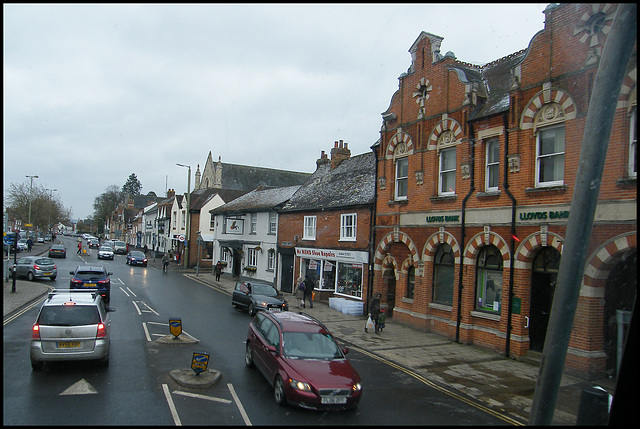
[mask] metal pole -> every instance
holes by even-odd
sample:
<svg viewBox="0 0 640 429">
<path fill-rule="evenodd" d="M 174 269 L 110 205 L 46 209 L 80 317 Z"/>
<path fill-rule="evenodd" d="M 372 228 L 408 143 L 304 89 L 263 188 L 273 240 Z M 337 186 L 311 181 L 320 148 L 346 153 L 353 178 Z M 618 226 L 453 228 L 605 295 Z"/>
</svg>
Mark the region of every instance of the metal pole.
<svg viewBox="0 0 640 429">
<path fill-rule="evenodd" d="M 39 178 L 39 176 L 35 175 L 26 175 L 25 177 L 31 178 L 30 179 L 30 185 L 29 200 L 28 219 L 28 224 L 31 225 L 31 205 L 32 189 L 33 179 L 35 178 Z M 27 227 L 31 228 L 31 226 Z M 29 229 L 27 230 L 30 231 Z"/>
<path fill-rule="evenodd" d="M 189 165 L 179 164 L 175 164 L 182 167 L 188 168 L 188 185 L 186 201 L 186 234 L 185 249 L 183 261 L 184 268 L 188 268 L 188 253 L 190 242 L 190 212 L 189 214 L 190 206 L 190 184 L 191 168 Z"/>
<path fill-rule="evenodd" d="M 51 207 L 52 193 L 53 191 L 57 191 L 57 189 L 47 189 L 45 190 L 50 191 L 49 211 L 48 209 L 49 215 L 48 231 L 51 235 L 52 234 L 51 221 Z"/>
<path fill-rule="evenodd" d="M 597 73 L 585 126 L 577 175 L 565 240 L 541 363 L 529 421 L 530 425 L 550 425 L 553 418 L 580 289 L 591 233 L 615 110 L 621 86 L 636 38 L 636 4 L 620 4 L 618 8 L 612 29 L 607 38 Z"/>
</svg>

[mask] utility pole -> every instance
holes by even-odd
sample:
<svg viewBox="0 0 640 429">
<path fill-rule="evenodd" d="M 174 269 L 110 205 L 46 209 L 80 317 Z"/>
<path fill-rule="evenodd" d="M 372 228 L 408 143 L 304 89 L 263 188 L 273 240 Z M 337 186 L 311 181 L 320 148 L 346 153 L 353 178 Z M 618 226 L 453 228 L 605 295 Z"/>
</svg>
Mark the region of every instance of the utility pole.
<svg viewBox="0 0 640 429">
<path fill-rule="evenodd" d="M 52 193 L 55 191 L 57 191 L 57 189 L 46 189 L 46 191 L 50 191 L 49 208 L 48 212 L 49 212 L 48 231 L 51 235 L 52 234 L 51 221 L 51 211 Z"/>
<path fill-rule="evenodd" d="M 183 263 L 184 268 L 188 268 L 189 253 L 190 235 L 190 184 L 191 168 L 189 165 L 179 164 L 175 164 L 182 167 L 188 168 L 188 186 L 186 200 L 186 239 L 185 241 L 184 264 Z"/>
<path fill-rule="evenodd" d="M 32 191 L 33 179 L 35 178 L 39 178 L 39 176 L 35 175 L 27 175 L 24 177 L 30 178 L 30 185 L 29 200 L 28 219 L 29 228 L 31 228 L 31 209 Z M 30 229 L 27 230 L 30 231 Z"/>
</svg>

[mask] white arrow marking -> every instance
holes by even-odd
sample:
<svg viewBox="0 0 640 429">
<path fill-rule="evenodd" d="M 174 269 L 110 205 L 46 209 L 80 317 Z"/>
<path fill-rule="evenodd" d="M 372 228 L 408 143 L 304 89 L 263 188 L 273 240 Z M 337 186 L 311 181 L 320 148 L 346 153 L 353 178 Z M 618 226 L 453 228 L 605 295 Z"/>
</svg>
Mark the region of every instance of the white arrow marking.
<svg viewBox="0 0 640 429">
<path fill-rule="evenodd" d="M 59 395 L 73 395 L 94 394 L 98 394 L 97 390 L 84 379 L 80 380 L 65 390 Z"/>
</svg>

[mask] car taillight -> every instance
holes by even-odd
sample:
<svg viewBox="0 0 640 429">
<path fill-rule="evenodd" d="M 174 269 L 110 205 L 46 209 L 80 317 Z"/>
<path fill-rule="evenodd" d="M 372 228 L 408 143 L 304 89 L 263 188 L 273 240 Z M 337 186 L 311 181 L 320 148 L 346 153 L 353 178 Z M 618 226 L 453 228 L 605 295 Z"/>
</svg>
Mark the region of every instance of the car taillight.
<svg viewBox="0 0 640 429">
<path fill-rule="evenodd" d="M 99 323 L 97 329 L 97 333 L 96 337 L 99 338 L 106 338 L 107 333 L 105 325 L 103 323 Z"/>
<path fill-rule="evenodd" d="M 97 283 L 103 284 L 107 284 L 111 281 L 108 279 L 103 279 L 105 280 L 99 280 Z"/>
<path fill-rule="evenodd" d="M 77 279 L 72 278 L 71 280 L 71 284 L 76 284 L 78 285 L 82 283 L 82 281 Z"/>
<path fill-rule="evenodd" d="M 33 264 L 35 265 L 33 266 L 35 270 L 40 270 L 40 268 L 37 264 Z"/>
<path fill-rule="evenodd" d="M 40 333 L 39 326 L 38 324 L 34 324 L 32 330 L 32 339 L 39 340 L 40 340 Z"/>
</svg>

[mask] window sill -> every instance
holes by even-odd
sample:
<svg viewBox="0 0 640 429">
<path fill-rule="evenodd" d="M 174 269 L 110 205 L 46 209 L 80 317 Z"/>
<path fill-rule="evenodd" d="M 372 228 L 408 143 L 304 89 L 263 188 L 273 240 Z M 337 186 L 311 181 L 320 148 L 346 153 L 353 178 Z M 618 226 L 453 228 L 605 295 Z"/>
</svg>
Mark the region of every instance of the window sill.
<svg viewBox="0 0 640 429">
<path fill-rule="evenodd" d="M 403 303 L 412 304 L 414 303 L 414 299 L 413 298 L 403 297 L 402 296 L 401 300 Z"/>
<path fill-rule="evenodd" d="M 565 192 L 569 189 L 567 185 L 558 185 L 556 186 L 541 187 L 529 188 L 525 188 L 525 193 L 534 194 L 534 193 L 547 192 Z"/>
<path fill-rule="evenodd" d="M 477 310 L 473 310 L 475 311 L 471 311 L 471 316 L 494 321 L 499 322 L 500 320 L 500 315 L 498 314 L 494 314 Z"/>
<path fill-rule="evenodd" d="M 451 312 L 452 310 L 452 305 L 443 304 L 435 303 L 431 303 L 427 306 L 430 308 L 431 308 L 439 310 Z"/>
<path fill-rule="evenodd" d="M 390 200 L 386 203 L 390 206 L 397 205 L 407 205 L 408 203 L 408 199 L 405 199 L 401 200 Z"/>
<path fill-rule="evenodd" d="M 457 199 L 457 195 L 440 195 L 442 196 L 438 196 L 430 197 L 430 201 L 435 202 L 443 202 L 454 201 Z"/>
<path fill-rule="evenodd" d="M 637 178 L 635 177 L 622 177 L 624 178 L 620 178 L 615 182 L 617 186 L 628 186 L 633 185 L 631 186 L 636 186 L 637 182 Z"/>
<path fill-rule="evenodd" d="M 501 191 L 499 190 L 492 190 L 494 191 L 490 191 L 480 192 L 476 194 L 478 198 L 483 198 L 498 197 L 501 195 Z"/>
</svg>

